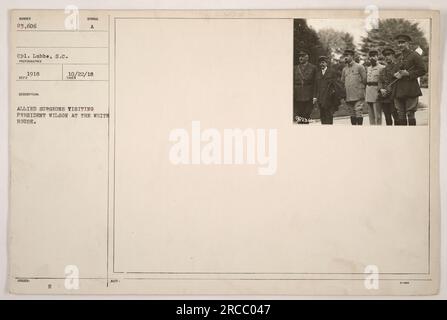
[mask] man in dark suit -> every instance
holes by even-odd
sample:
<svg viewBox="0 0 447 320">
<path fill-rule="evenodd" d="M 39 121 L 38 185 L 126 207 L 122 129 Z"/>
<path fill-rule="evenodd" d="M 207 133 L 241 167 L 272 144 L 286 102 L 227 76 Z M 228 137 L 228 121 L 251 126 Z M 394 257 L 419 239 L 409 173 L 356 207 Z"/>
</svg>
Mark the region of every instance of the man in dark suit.
<svg viewBox="0 0 447 320">
<path fill-rule="evenodd" d="M 393 90 L 394 102 L 397 109 L 399 119 L 398 124 L 401 125 L 416 125 L 415 113 L 418 105 L 418 97 L 422 95 L 419 84 L 418 79 L 426 73 L 426 68 L 421 56 L 416 52 L 410 49 L 409 44 L 412 40 L 408 35 L 402 34 L 396 37 L 397 43 L 401 53 L 401 57 L 398 63 L 398 70 L 394 75 L 395 79 L 400 79 L 396 83 Z"/>
<path fill-rule="evenodd" d="M 315 100 L 315 82 L 317 70 L 316 66 L 308 62 L 309 58 L 309 53 L 304 50 L 300 50 L 298 53 L 299 64 L 294 67 L 294 112 L 293 117 L 296 122 L 300 124 L 308 124 Z"/>
<path fill-rule="evenodd" d="M 320 69 L 317 73 L 316 78 L 316 105 L 319 107 L 321 124 L 333 124 L 333 115 L 335 111 L 337 111 L 341 100 L 345 97 L 343 85 L 339 80 L 339 76 L 337 75 L 336 71 L 329 67 L 328 64 L 329 59 L 325 56 L 320 56 L 318 60 Z"/>
</svg>

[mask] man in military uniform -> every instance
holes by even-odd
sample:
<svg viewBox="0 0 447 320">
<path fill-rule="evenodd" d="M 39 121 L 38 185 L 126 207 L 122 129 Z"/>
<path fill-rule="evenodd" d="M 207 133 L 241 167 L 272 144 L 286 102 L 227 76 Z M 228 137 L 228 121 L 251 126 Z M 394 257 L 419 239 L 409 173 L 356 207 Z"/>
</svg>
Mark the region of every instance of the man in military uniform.
<svg viewBox="0 0 447 320">
<path fill-rule="evenodd" d="M 319 107 L 321 124 L 333 124 L 333 115 L 340 104 L 341 99 L 345 97 L 345 92 L 343 86 L 340 82 L 337 72 L 328 66 L 328 58 L 325 56 L 320 56 L 318 60 L 320 69 L 317 73 L 316 80 L 316 105 Z"/>
<path fill-rule="evenodd" d="M 401 58 L 398 64 L 398 69 L 394 76 L 398 80 L 395 84 L 393 92 L 394 102 L 397 109 L 399 119 L 398 124 L 401 125 L 416 125 L 415 113 L 418 105 L 418 97 L 422 95 L 418 80 L 419 77 L 423 76 L 427 71 L 421 56 L 416 52 L 410 49 L 409 44 L 411 40 L 410 36 L 403 34 L 396 36 L 398 47 L 401 52 Z"/>
<path fill-rule="evenodd" d="M 294 67 L 294 121 L 300 124 L 308 124 L 310 116 L 312 112 L 315 101 L 315 82 L 317 70 L 316 66 L 308 62 L 309 58 L 309 53 L 301 49 L 298 53 L 299 64 Z"/>
<path fill-rule="evenodd" d="M 386 48 L 382 50 L 382 54 L 385 58 L 386 66 L 380 72 L 378 80 L 378 88 L 379 90 L 378 101 L 385 116 L 386 125 L 393 125 L 393 119 L 395 124 L 397 124 L 398 118 L 397 112 L 394 103 L 394 98 L 392 94 L 393 87 L 395 80 L 394 75 L 397 70 L 395 60 L 395 51 L 391 48 Z"/>
<path fill-rule="evenodd" d="M 363 125 L 363 116 L 362 114 L 365 97 L 366 71 L 364 67 L 358 63 L 354 61 L 355 52 L 348 49 L 344 51 L 343 57 L 344 55 L 345 66 L 342 71 L 341 80 L 344 84 L 346 92 L 346 97 L 345 101 L 351 113 L 351 125 Z"/>
<path fill-rule="evenodd" d="M 366 103 L 368 107 L 369 119 L 370 125 L 381 125 L 382 121 L 382 112 L 380 103 L 377 102 L 378 94 L 378 82 L 379 74 L 384 67 L 384 66 L 378 63 L 378 58 L 379 52 L 376 50 L 370 50 L 368 54 L 369 58 L 370 64 L 366 69 L 367 78 L 365 98 Z"/>
</svg>

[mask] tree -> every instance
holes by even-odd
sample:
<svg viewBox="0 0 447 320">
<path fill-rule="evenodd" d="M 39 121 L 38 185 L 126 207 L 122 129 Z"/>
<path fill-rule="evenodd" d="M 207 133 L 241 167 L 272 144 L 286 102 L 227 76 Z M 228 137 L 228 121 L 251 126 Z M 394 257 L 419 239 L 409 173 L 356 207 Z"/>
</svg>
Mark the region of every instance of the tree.
<svg viewBox="0 0 447 320">
<path fill-rule="evenodd" d="M 294 66 L 298 63 L 297 55 L 296 53 L 300 50 L 305 50 L 310 53 L 309 60 L 311 63 L 316 64 L 318 60 L 318 56 L 324 54 L 323 52 L 322 45 L 316 32 L 314 29 L 308 26 L 306 19 L 294 19 Z"/>
<path fill-rule="evenodd" d="M 361 49 L 360 49 L 362 56 L 366 59 L 369 50 L 376 49 L 380 52 L 386 47 L 390 47 L 397 51 L 399 51 L 396 44 L 395 37 L 399 34 L 407 34 L 412 38 L 411 49 L 416 50 L 419 46 L 422 50 L 422 57 L 424 62 L 428 68 L 429 49 L 428 42 L 419 26 L 418 22 L 412 22 L 405 19 L 381 19 L 378 24 L 378 28 L 368 31 L 366 37 L 362 37 L 361 42 Z M 421 78 L 421 86 L 427 86 L 428 75 Z"/>
<path fill-rule="evenodd" d="M 335 30 L 331 28 L 327 28 L 325 29 L 321 29 L 318 33 L 318 35 L 322 44 L 322 47 L 325 54 L 333 59 L 339 59 L 343 52 L 347 48 L 351 49 L 355 47 L 354 42 L 353 36 L 349 33 Z"/>
<path fill-rule="evenodd" d="M 395 38 L 398 34 L 408 34 L 412 39 L 412 51 L 419 47 L 423 50 L 423 55 L 428 55 L 428 42 L 419 26 L 417 22 L 413 22 L 403 19 L 381 19 L 379 21 L 378 28 L 369 30 L 366 37 L 362 37 L 361 42 L 361 52 L 366 57 L 370 49 L 377 49 L 380 51 L 385 47 L 391 47 L 397 51 L 397 48 Z"/>
</svg>

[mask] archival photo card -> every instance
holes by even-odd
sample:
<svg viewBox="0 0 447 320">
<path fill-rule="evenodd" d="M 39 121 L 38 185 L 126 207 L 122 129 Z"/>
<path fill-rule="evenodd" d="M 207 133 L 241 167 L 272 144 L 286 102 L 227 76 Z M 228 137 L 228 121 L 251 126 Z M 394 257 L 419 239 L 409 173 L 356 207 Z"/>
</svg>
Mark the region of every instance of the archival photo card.
<svg viewBox="0 0 447 320">
<path fill-rule="evenodd" d="M 398 10 L 307 10 L 216 11 L 82 10 L 72 6 L 62 10 L 10 10 L 10 118 L 9 261 L 9 291 L 18 294 L 158 294 L 313 295 L 436 295 L 439 285 L 439 112 L 439 12 Z"/>
</svg>

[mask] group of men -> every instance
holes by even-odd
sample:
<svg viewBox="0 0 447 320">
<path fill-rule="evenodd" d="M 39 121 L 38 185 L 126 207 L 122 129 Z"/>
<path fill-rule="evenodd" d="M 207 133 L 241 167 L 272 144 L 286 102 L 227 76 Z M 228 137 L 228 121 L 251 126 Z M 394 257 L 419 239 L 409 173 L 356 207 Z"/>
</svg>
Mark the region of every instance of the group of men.
<svg viewBox="0 0 447 320">
<path fill-rule="evenodd" d="M 415 113 L 418 105 L 418 97 L 422 95 L 418 78 L 426 74 L 426 68 L 421 56 L 410 48 L 411 37 L 402 33 L 395 38 L 400 52 L 399 58 L 396 57 L 396 52 L 391 48 L 384 48 L 381 53 L 384 58 L 385 65 L 379 64 L 379 51 L 373 49 L 368 52 L 369 64 L 366 68 L 354 60 L 355 51 L 348 49 L 344 51 L 343 56 L 345 65 L 340 77 L 336 71 L 329 66 L 329 58 L 323 55 L 318 58 L 319 69 L 309 62 L 309 53 L 303 49 L 298 52 L 299 63 L 294 69 L 294 120 L 299 124 L 308 124 L 313 108 L 317 107 L 320 112 L 320 119 L 322 124 L 333 124 L 333 116 L 341 104 L 345 105 L 349 111 L 352 125 L 363 125 L 363 108 L 367 106 L 370 125 L 382 125 L 382 111 L 387 125 L 416 125 Z"/>
</svg>

